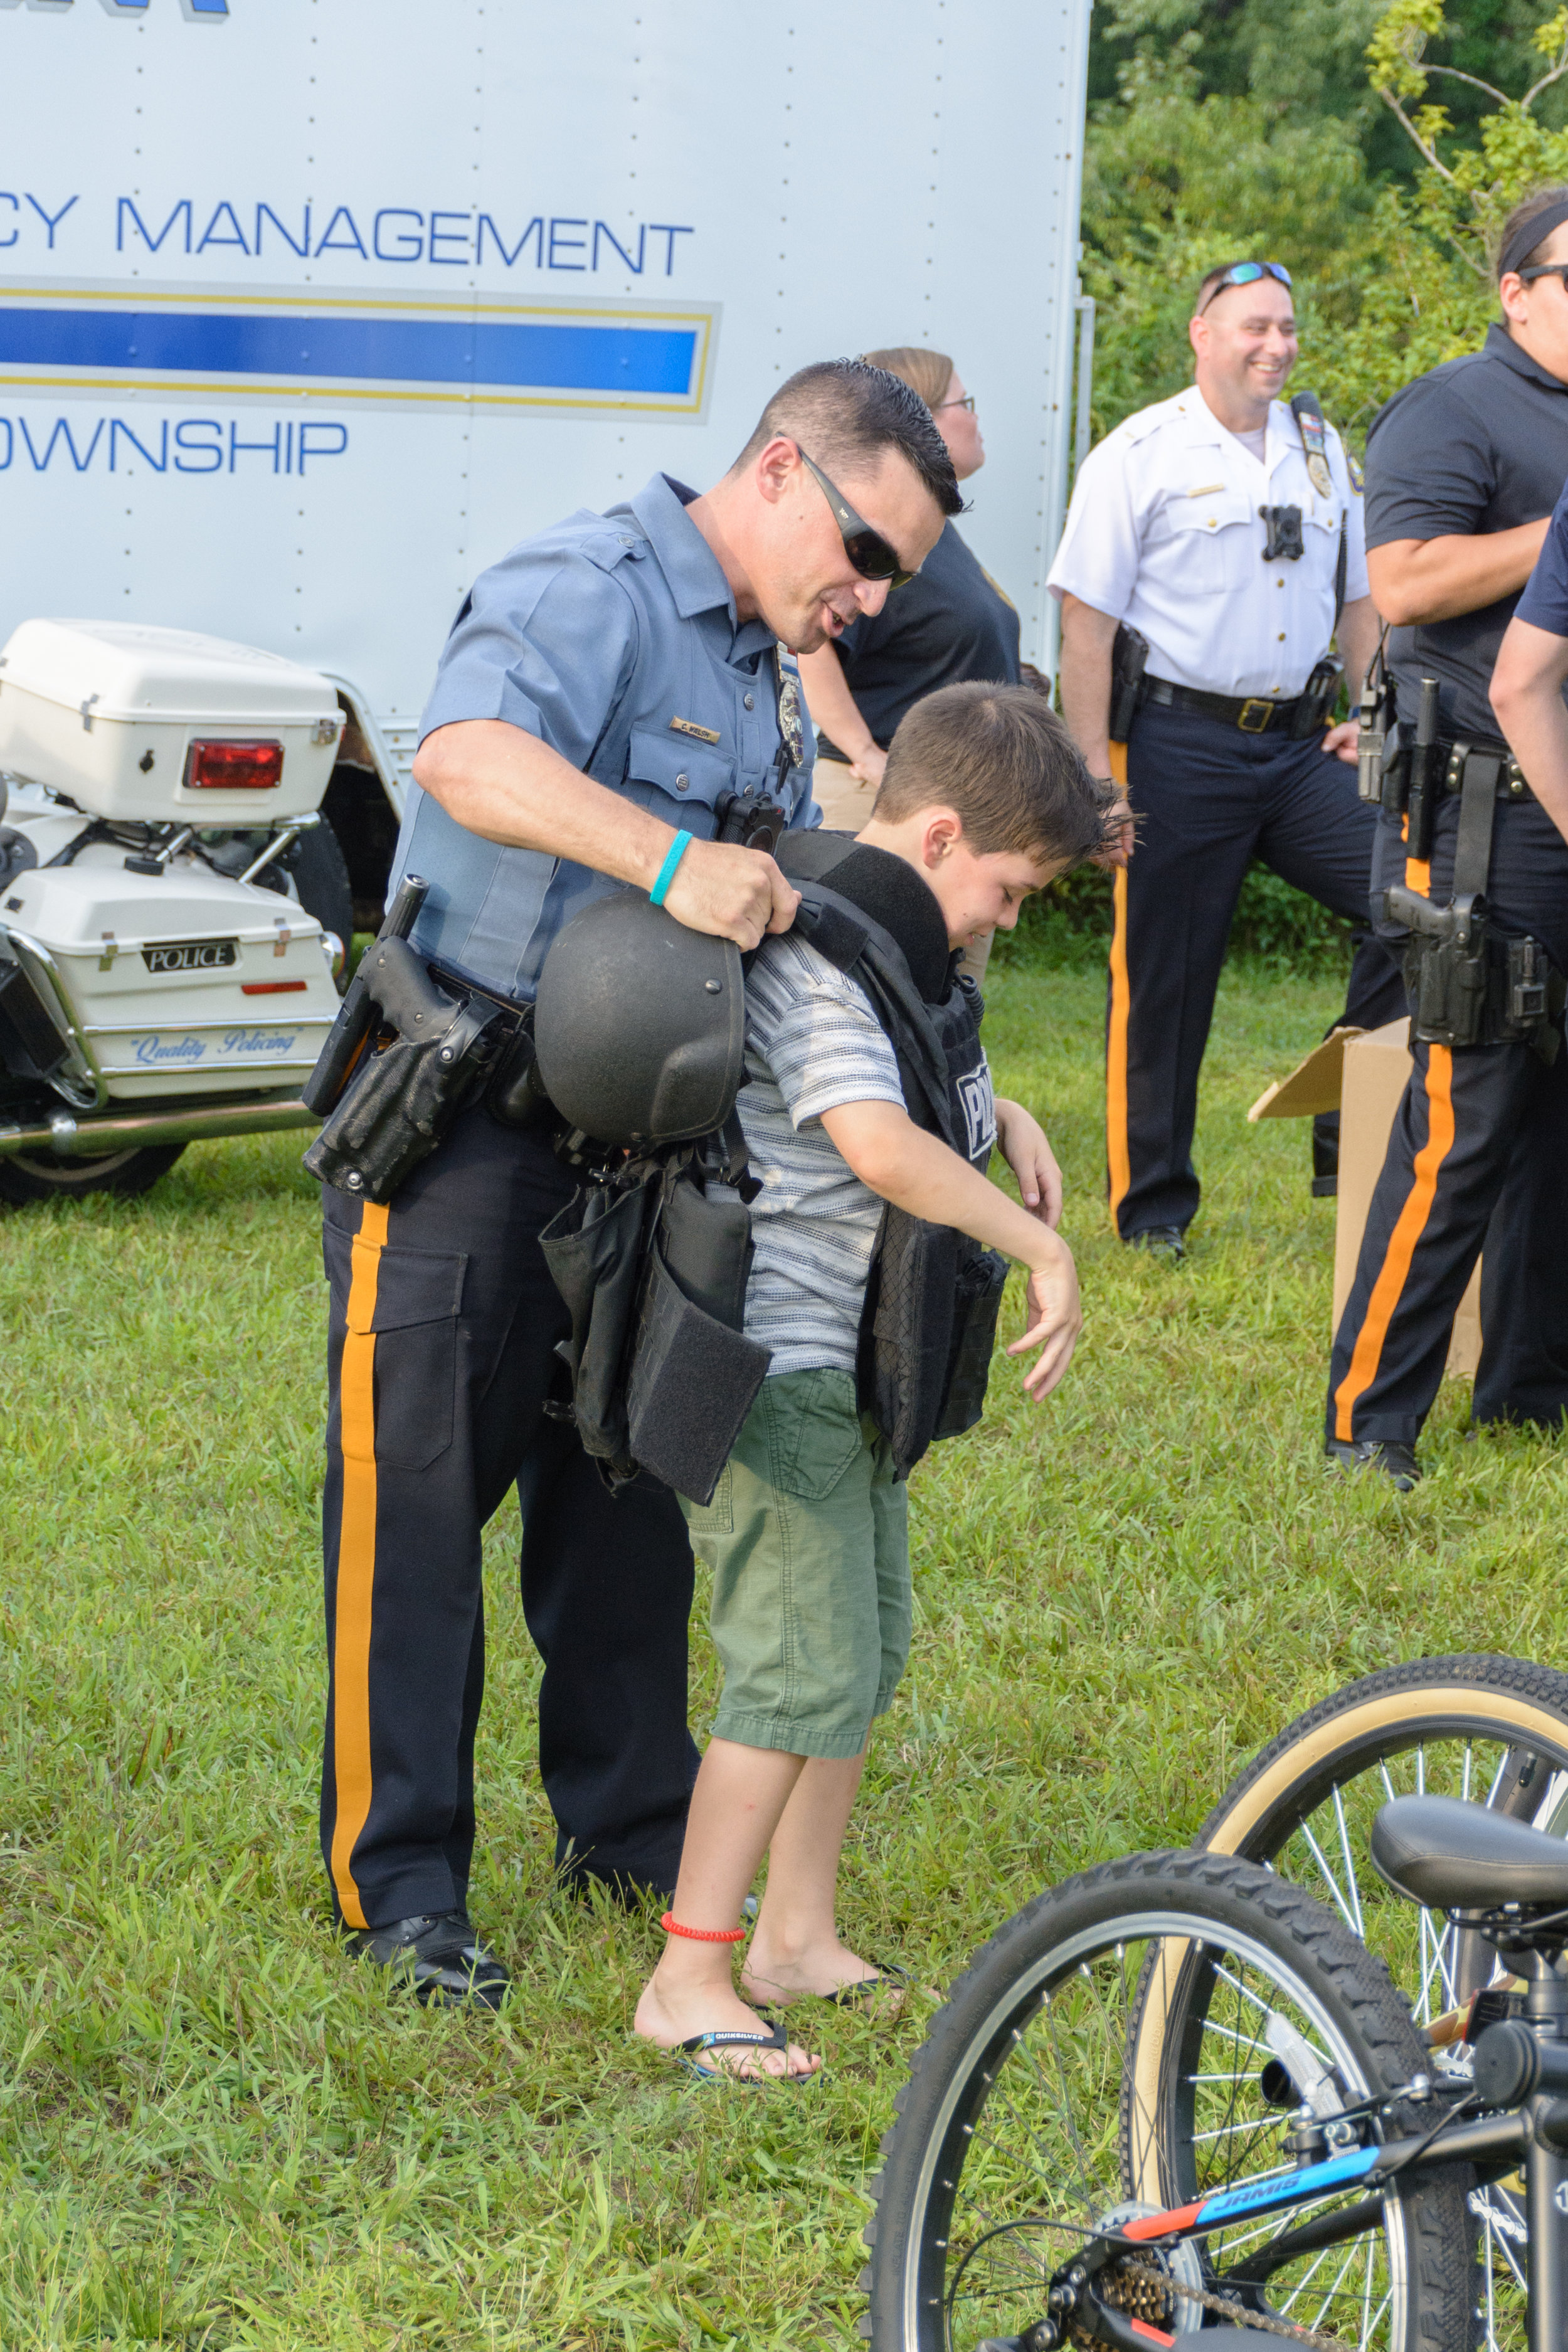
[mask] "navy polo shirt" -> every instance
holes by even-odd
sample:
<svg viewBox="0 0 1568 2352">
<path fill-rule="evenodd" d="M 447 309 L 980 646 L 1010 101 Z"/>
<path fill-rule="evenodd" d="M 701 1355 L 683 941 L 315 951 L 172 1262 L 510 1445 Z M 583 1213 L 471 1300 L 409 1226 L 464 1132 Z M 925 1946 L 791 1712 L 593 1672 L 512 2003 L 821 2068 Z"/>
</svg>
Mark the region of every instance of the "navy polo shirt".
<svg viewBox="0 0 1568 2352">
<path fill-rule="evenodd" d="M 714 553 L 684 510 L 698 494 L 659 473 L 629 502 L 601 515 L 581 511 L 513 549 L 479 578 L 448 638 L 421 724 L 420 740 L 448 722 L 499 719 L 538 737 L 581 772 L 676 827 L 706 840 L 717 830 L 713 805 L 723 793 L 773 785 L 780 741 L 774 636 L 765 621 L 739 622 L 731 592 Z M 412 870 L 432 885 L 412 943 L 456 971 L 525 1002 L 532 997 L 544 955 L 563 924 L 594 898 L 624 886 L 579 865 L 489 841 L 463 828 L 426 793 L 412 786 L 388 889 Z M 794 826 L 820 821 L 809 793 L 814 744 L 806 723 L 805 764 L 785 772 L 784 796 Z"/>
<path fill-rule="evenodd" d="M 1366 463 L 1366 538 L 1369 550 L 1394 541 L 1500 532 L 1553 513 L 1568 476 L 1568 386 L 1533 361 L 1500 325 L 1492 325 L 1482 350 L 1440 365 L 1397 393 L 1374 419 L 1369 433 Z M 1437 677 L 1440 688 L 1440 730 L 1445 739 L 1499 736 L 1489 700 L 1489 682 L 1501 640 L 1519 598 L 1510 594 L 1485 607 L 1445 621 L 1394 629 L 1389 641 L 1402 721 L 1415 722 L 1423 675 Z"/>
<path fill-rule="evenodd" d="M 1548 634 L 1568 638 L 1568 488 L 1554 508 L 1549 530 L 1533 571 L 1519 598 L 1515 610 L 1515 616 Z"/>
</svg>

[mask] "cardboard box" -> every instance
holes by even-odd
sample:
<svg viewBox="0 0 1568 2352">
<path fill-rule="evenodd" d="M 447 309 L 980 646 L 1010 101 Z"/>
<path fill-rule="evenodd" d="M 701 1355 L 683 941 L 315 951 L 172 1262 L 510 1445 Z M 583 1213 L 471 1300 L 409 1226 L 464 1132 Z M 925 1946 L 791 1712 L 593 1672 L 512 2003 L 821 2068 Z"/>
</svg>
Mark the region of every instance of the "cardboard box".
<svg viewBox="0 0 1568 2352">
<path fill-rule="evenodd" d="M 1286 1079 L 1270 1087 L 1248 1112 L 1249 1118 L 1313 1115 L 1338 1107 L 1342 1114 L 1332 1318 L 1335 1328 L 1352 1282 L 1365 1223 L 1394 1118 L 1409 1080 L 1408 1020 L 1402 1019 L 1371 1033 L 1338 1029 Z M 1479 1262 L 1456 1315 L 1445 1372 L 1471 1379 L 1479 1363 L 1481 1341 L 1479 1308 L 1480 1267 Z"/>
</svg>

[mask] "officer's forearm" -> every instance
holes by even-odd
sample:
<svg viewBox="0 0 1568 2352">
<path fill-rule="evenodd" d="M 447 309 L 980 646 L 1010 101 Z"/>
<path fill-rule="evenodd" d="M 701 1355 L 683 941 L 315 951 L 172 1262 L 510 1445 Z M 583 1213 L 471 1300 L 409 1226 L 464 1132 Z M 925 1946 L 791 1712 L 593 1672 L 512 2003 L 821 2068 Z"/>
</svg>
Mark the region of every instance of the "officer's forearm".
<svg viewBox="0 0 1568 2352">
<path fill-rule="evenodd" d="M 918 1128 L 901 1107 L 878 1100 L 841 1106 L 822 1115 L 823 1127 L 853 1171 L 872 1192 L 913 1216 L 958 1230 L 1001 1251 L 1036 1271 L 1048 1271 L 1072 1260 L 1065 1244 L 1036 1216 L 1030 1214 L 936 1137 Z"/>
<path fill-rule="evenodd" d="M 1060 694 L 1064 719 L 1092 773 L 1102 778 L 1110 773 L 1109 729 L 1111 691 L 1111 656 L 1119 621 L 1068 593 L 1062 598 L 1061 618 Z"/>
<path fill-rule="evenodd" d="M 503 721 L 477 719 L 452 723 L 433 732 L 421 746 L 414 763 L 414 778 L 460 825 L 482 838 L 575 862 L 618 880 L 651 888 L 673 838 L 673 828 L 584 775 L 541 740 Z"/>
<path fill-rule="evenodd" d="M 1394 541 L 1368 551 L 1368 570 L 1373 596 L 1381 614 L 1395 626 L 1431 623 L 1479 610 L 1521 589 L 1530 575 L 1545 538 L 1549 517 L 1503 531 L 1476 536 L 1459 535 Z"/>
<path fill-rule="evenodd" d="M 1347 687 L 1353 716 L 1366 672 L 1375 653 L 1381 625 L 1375 601 L 1369 596 L 1348 603 L 1342 613 L 1336 635 L 1340 654 L 1345 664 Z"/>
<path fill-rule="evenodd" d="M 1568 679 L 1568 640 L 1515 618 L 1506 631 L 1490 685 L 1490 699 L 1501 730 L 1537 799 L 1561 834 L 1568 840 L 1568 712 L 1562 697 Z"/>
<path fill-rule="evenodd" d="M 797 656 L 805 695 L 813 723 L 852 761 L 875 746 L 875 740 L 847 687 L 839 657 L 829 645 L 814 653 Z"/>
</svg>

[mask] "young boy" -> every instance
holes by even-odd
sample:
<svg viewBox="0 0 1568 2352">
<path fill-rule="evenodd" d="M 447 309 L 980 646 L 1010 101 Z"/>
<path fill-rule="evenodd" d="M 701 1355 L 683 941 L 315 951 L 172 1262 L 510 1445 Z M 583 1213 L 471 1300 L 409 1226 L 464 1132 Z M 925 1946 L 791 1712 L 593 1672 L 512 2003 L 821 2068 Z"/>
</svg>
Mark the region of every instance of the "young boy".
<svg viewBox="0 0 1568 2352">
<path fill-rule="evenodd" d="M 895 1480 L 888 1443 L 857 1406 L 857 1332 L 885 1202 L 998 1248 L 1028 1266 L 1028 1328 L 1008 1354 L 1041 1348 L 1023 1386 L 1041 1400 L 1066 1372 L 1081 1322 L 1073 1258 L 1056 1233 L 1061 1179 L 1041 1128 L 1017 1103 L 994 1103 L 994 1139 L 1018 1182 L 1023 1208 L 908 1114 L 892 1047 L 858 986 L 799 938 L 766 938 L 747 979 L 746 1072 L 738 1105 L 759 1195 L 752 1206 L 755 1248 L 744 1328 L 773 1350 L 772 1365 L 709 1508 L 684 1505 L 695 1549 L 713 1570 L 712 1635 L 724 1670 L 723 1696 L 693 1794 L 666 1949 L 638 2003 L 635 2031 L 711 2075 L 803 2078 L 821 2059 L 764 2028 L 731 1978 L 738 1915 L 765 1852 L 770 1872 L 742 1983 L 757 2004 L 779 2010 L 804 1997 L 870 2000 L 879 1972 L 838 1939 L 834 1905 L 840 1850 L 864 1763 L 870 1721 L 889 1706 L 907 1657 L 910 1623 L 906 1485 Z M 1031 689 L 966 685 L 942 689 L 911 709 L 896 733 L 871 818 L 857 840 L 901 860 L 925 882 L 949 950 L 1016 921 L 1023 898 L 1103 845 L 1102 800 L 1059 720 Z"/>
</svg>

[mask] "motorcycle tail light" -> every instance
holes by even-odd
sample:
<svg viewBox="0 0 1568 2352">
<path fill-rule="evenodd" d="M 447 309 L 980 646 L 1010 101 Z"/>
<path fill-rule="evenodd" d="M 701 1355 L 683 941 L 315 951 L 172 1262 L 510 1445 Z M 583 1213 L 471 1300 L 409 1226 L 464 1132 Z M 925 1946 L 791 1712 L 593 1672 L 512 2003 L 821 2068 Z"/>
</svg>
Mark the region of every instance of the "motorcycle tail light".
<svg viewBox="0 0 1568 2352">
<path fill-rule="evenodd" d="M 239 789 L 270 790 L 280 784 L 284 748 L 279 741 L 195 739 L 189 744 L 184 782 L 187 789 L 235 790 Z"/>
</svg>

